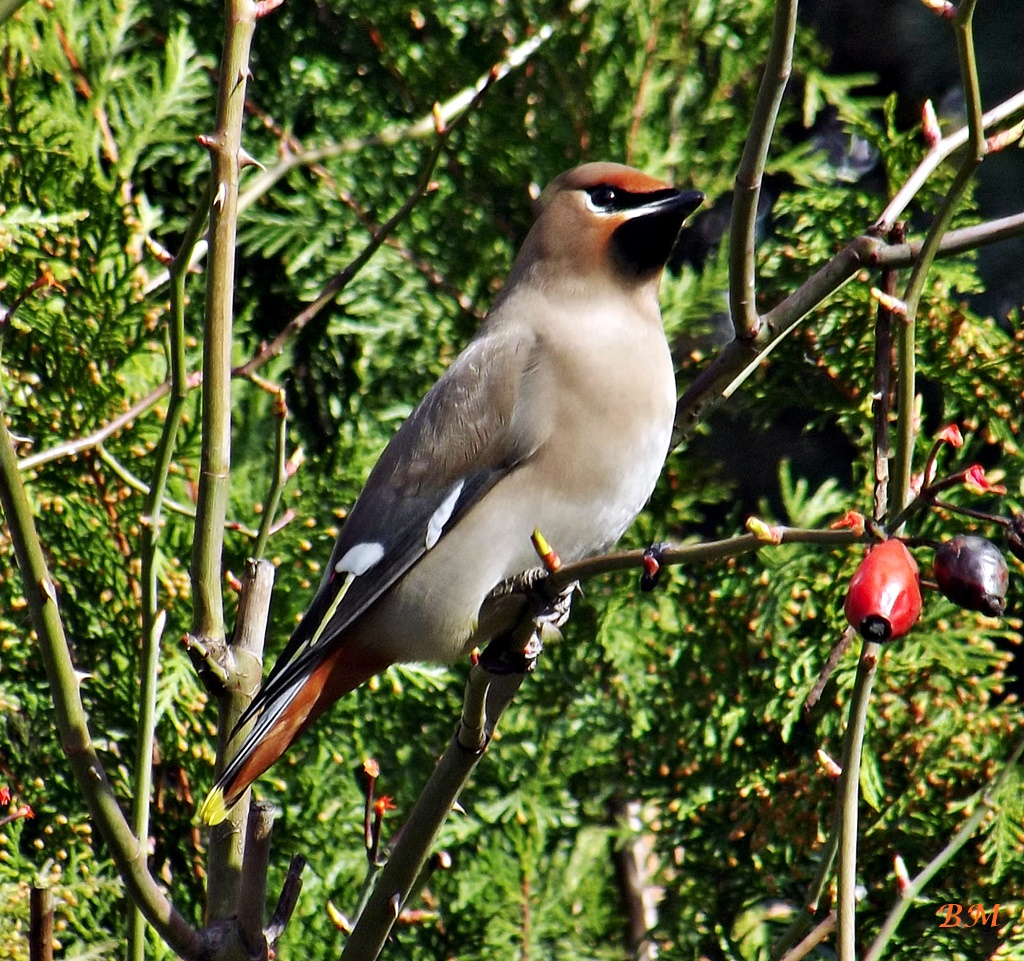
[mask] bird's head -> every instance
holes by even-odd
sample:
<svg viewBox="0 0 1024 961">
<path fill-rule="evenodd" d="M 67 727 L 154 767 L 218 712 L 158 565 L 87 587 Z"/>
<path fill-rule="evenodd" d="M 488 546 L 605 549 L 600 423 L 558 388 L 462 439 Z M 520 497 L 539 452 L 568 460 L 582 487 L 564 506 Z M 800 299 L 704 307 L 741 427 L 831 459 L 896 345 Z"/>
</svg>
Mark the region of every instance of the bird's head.
<svg viewBox="0 0 1024 961">
<path fill-rule="evenodd" d="M 584 164 L 562 174 L 549 184 L 537 202 L 535 223 L 519 257 L 535 262 L 541 259 L 561 271 L 581 276 L 604 275 L 628 284 L 646 283 L 656 278 L 666 263 L 684 219 L 705 200 L 699 191 L 677 189 L 626 165 L 604 162 Z"/>
</svg>

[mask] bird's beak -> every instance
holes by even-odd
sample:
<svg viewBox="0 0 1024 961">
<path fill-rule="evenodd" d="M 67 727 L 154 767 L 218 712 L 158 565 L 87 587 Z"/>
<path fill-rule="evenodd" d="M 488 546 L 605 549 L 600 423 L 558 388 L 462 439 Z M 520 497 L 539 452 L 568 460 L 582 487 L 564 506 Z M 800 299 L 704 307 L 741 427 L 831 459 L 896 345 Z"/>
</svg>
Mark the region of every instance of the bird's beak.
<svg viewBox="0 0 1024 961">
<path fill-rule="evenodd" d="M 623 275 L 643 281 L 658 273 L 664 266 L 676 241 L 682 223 L 706 198 L 700 191 L 667 188 L 644 195 L 642 202 L 620 213 L 621 220 L 611 236 L 611 247 L 614 261 Z"/>
</svg>

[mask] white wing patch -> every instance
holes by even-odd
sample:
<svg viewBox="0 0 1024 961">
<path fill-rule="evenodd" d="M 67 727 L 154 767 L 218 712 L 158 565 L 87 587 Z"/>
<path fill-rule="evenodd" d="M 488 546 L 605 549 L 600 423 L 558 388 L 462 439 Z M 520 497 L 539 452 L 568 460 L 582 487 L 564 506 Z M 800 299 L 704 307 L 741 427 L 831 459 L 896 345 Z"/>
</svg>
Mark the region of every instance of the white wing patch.
<svg viewBox="0 0 1024 961">
<path fill-rule="evenodd" d="M 383 544 L 376 542 L 363 542 L 355 545 L 349 549 L 335 565 L 335 572 L 340 573 L 347 573 L 356 576 L 361 576 L 380 561 L 385 552 Z"/>
<path fill-rule="evenodd" d="M 463 489 L 464 481 L 460 480 L 452 489 L 432 515 L 427 526 L 425 544 L 427 550 L 432 549 L 438 542 L 443 532 L 445 526 L 450 519 Z"/>
</svg>

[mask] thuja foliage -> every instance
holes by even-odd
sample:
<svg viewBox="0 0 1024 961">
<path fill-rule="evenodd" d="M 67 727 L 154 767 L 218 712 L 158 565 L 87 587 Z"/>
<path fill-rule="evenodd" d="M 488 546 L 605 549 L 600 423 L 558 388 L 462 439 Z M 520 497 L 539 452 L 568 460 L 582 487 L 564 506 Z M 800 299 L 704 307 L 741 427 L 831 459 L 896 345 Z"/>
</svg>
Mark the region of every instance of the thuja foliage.
<svg viewBox="0 0 1024 961">
<path fill-rule="evenodd" d="M 295 165 L 267 188 L 258 168 L 243 175 L 236 360 L 245 361 L 354 257 L 413 189 L 433 137 L 432 126 L 410 127 L 547 26 L 552 35 L 494 88 L 448 142 L 428 195 L 339 297 L 259 372 L 287 392 L 290 442 L 307 456 L 284 501 L 291 518 L 269 541 L 278 576 L 268 653 L 277 653 L 311 595 L 345 512 L 386 439 L 467 338 L 495 292 L 528 225 L 532 190 L 581 159 L 620 159 L 708 193 L 712 211 L 691 232 L 662 292 L 683 388 L 722 344 L 727 264 L 719 238 L 768 43 L 772 11 L 768 2 L 513 4 L 477 0 L 425 6 L 364 3 L 285 4 L 257 27 L 245 149 L 272 173 L 285 157 L 323 147 L 317 163 Z M 630 952 L 617 858 L 643 844 L 645 885 L 661 895 L 651 933 L 666 958 L 760 959 L 799 907 L 828 833 L 835 788 L 816 751 L 837 757 L 856 657 L 848 652 L 813 712 L 803 705 L 842 629 L 843 588 L 862 552 L 787 544 L 713 565 L 669 569 L 649 596 L 627 575 L 589 583 L 560 644 L 552 646 L 514 704 L 441 837 L 442 858 L 396 936 L 395 956 L 479 958 L 622 958 Z M 168 378 L 166 265 L 202 196 L 208 164 L 196 137 L 212 128 L 221 24 L 217 5 L 58 0 L 24 5 L 0 30 L 2 402 L 21 457 L 98 747 L 126 804 L 132 796 L 140 639 L 140 537 L 164 399 L 100 441 L 46 460 L 41 453 L 97 431 L 159 387 Z M 850 508 L 871 512 L 872 275 L 865 272 L 805 321 L 737 395 L 671 458 L 659 489 L 628 543 L 738 534 L 749 512 L 797 526 L 821 528 Z M 929 593 L 921 625 L 885 652 L 872 704 L 862 777 L 861 922 L 870 937 L 895 899 L 894 854 L 915 872 L 943 847 L 1002 765 L 1021 726 L 1010 667 L 1019 638 L 1016 580 L 1005 619 L 978 618 Z M 342 700 L 257 786 L 279 806 L 270 890 L 294 852 L 310 858 L 302 898 L 278 956 L 336 957 L 365 872 L 362 761 L 373 756 L 398 811 L 385 822 L 385 840 L 415 799 L 456 719 L 466 666 L 396 668 Z M 124 936 L 124 892 L 67 772 L 7 533 L 0 534 L 0 778 L 10 791 L 10 819 L 0 827 L 0 958 L 26 958 L 28 886 L 51 885 L 58 901 L 57 936 L 67 956 L 116 951 Z M 901 130 L 865 77 L 833 77 L 811 34 L 799 30 L 793 81 L 773 144 L 759 255 L 762 303 L 774 304 L 871 221 L 924 152 L 918 130 Z M 151 863 L 182 912 L 199 923 L 204 905 L 204 837 L 192 819 L 212 776 L 214 713 L 180 643 L 191 619 L 188 572 L 199 449 L 198 392 L 191 394 L 177 446 L 159 544 L 160 607 L 167 619 L 162 641 Z M 919 470 L 938 425 L 957 421 L 967 432 L 967 450 L 942 454 L 944 470 L 978 459 L 1003 474 L 1009 493 L 998 504 L 951 493 L 960 502 L 1004 513 L 1020 501 L 1020 319 L 975 316 L 967 298 L 980 287 L 971 256 L 937 263 L 927 288 L 917 348 L 922 399 Z M 1006 781 L 993 814 L 909 913 L 891 950 L 899 958 L 1021 958 L 1021 795 L 1017 775 Z M 252 547 L 270 482 L 275 426 L 271 395 L 242 380 L 235 386 L 234 461 L 224 569 L 237 573 Z M 861 138 L 877 158 L 868 176 L 848 176 L 819 136 L 824 129 Z M 1002 928 L 940 928 L 941 904 L 1002 904 Z M 201 365 L 202 262 L 189 279 L 187 366 Z M 942 513 L 915 516 L 910 534 L 935 541 L 972 525 Z M 941 168 L 909 214 L 923 224 L 952 175 Z M 956 224 L 978 220 L 969 203 Z M 170 956 L 154 938 L 150 956 Z"/>
</svg>

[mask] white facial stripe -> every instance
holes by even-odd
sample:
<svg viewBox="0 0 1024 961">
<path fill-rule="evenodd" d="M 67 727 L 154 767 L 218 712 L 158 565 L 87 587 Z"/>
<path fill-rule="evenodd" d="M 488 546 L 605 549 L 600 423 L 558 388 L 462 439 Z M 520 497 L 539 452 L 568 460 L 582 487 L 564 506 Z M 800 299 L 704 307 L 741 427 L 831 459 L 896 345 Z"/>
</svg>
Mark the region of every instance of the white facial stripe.
<svg viewBox="0 0 1024 961">
<path fill-rule="evenodd" d="M 452 489 L 432 515 L 428 523 L 425 541 L 426 550 L 432 549 L 441 537 L 445 526 L 450 519 L 463 489 L 464 481 L 459 481 Z"/>
<path fill-rule="evenodd" d="M 348 573 L 358 577 L 362 575 L 381 560 L 384 555 L 384 547 L 381 543 L 373 542 L 362 542 L 350 548 L 335 565 L 335 572 L 340 573 Z"/>
</svg>

